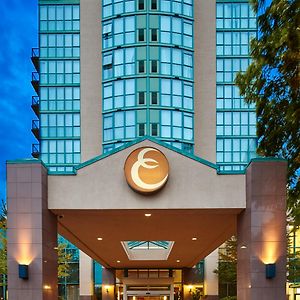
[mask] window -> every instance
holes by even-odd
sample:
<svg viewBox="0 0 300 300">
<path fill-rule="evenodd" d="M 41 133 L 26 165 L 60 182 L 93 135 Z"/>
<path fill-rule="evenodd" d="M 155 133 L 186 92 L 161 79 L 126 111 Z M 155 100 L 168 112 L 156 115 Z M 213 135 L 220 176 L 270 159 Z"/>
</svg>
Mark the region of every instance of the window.
<svg viewBox="0 0 300 300">
<path fill-rule="evenodd" d="M 145 104 L 145 93 L 144 92 L 140 92 L 138 93 L 139 97 L 139 105 L 141 105 Z"/>
<path fill-rule="evenodd" d="M 145 61 L 143 60 L 139 60 L 138 63 L 138 72 L 140 73 L 144 73 L 145 71 Z"/>
<path fill-rule="evenodd" d="M 152 10 L 156 10 L 157 8 L 157 0 L 151 0 L 151 8 Z"/>
<path fill-rule="evenodd" d="M 158 71 L 157 64 L 157 60 L 152 60 L 151 63 L 151 73 L 157 73 Z"/>
<path fill-rule="evenodd" d="M 152 123 L 151 126 L 151 135 L 154 136 L 158 136 L 158 124 L 156 123 Z"/>
<path fill-rule="evenodd" d="M 138 9 L 140 10 L 144 10 L 145 8 L 144 0 L 138 0 Z"/>
<path fill-rule="evenodd" d="M 157 29 L 151 29 L 151 41 L 155 42 L 158 41 L 157 36 Z"/>
<path fill-rule="evenodd" d="M 151 104 L 156 105 L 158 104 L 158 95 L 157 94 L 159 93 L 155 92 L 152 92 L 151 95 Z"/>
<path fill-rule="evenodd" d="M 145 123 L 141 123 L 139 124 L 138 125 L 138 135 L 140 136 L 144 136 L 145 134 Z"/>
<path fill-rule="evenodd" d="M 138 41 L 141 42 L 145 41 L 144 30 L 145 29 L 138 29 Z"/>
</svg>

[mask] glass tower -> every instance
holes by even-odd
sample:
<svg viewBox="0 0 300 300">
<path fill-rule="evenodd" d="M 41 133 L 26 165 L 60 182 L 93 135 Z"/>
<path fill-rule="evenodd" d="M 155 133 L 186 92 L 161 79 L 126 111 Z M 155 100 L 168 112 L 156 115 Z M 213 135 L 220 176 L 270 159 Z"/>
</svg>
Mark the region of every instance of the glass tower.
<svg viewBox="0 0 300 300">
<path fill-rule="evenodd" d="M 195 114 L 195 104 L 200 100 L 195 97 L 194 84 L 200 79 L 193 76 L 197 67 L 195 63 L 194 32 L 205 29 L 196 27 L 194 0 L 102 0 L 98 13 L 99 25 L 97 38 L 102 46 L 99 52 L 99 72 L 101 80 L 97 83 L 102 91 L 99 102 L 98 122 L 102 131 L 98 154 L 107 153 L 142 136 L 152 136 L 178 149 L 184 153 L 193 153 L 195 137 L 194 129 L 195 119 L 203 117 Z M 81 6 L 80 0 L 39 0 L 39 47 L 32 50 L 32 60 L 36 70 L 32 76 L 32 84 L 36 92 L 32 99 L 32 107 L 37 117 L 32 123 L 32 131 L 39 143 L 33 145 L 32 155 L 42 160 L 51 172 L 65 174 L 73 171 L 73 167 L 82 162 L 84 141 L 83 134 L 83 99 L 86 104 L 90 99 L 83 98 L 83 56 L 81 51 L 86 42 L 81 30 L 80 18 Z M 216 100 L 213 96 L 212 101 L 216 101 L 216 136 L 211 137 L 216 140 L 216 161 L 222 171 L 242 171 L 249 161 L 255 155 L 256 145 L 256 123 L 255 108 L 244 103 L 234 82 L 235 75 L 237 71 L 246 69 L 250 61 L 249 54 L 249 43 L 251 38 L 257 34 L 256 19 L 247 0 L 216 0 Z M 78 250 L 60 236 L 59 242 L 68 243 L 67 251 L 74 253 L 71 278 L 60 279 L 60 296 L 64 299 L 78 294 Z M 101 283 L 101 266 L 95 264 L 96 291 Z"/>
<path fill-rule="evenodd" d="M 239 93 L 239 89 L 234 84 L 235 75 L 240 70 L 245 71 L 250 63 L 250 42 L 251 38 L 256 36 L 257 31 L 256 22 L 256 17 L 251 9 L 248 1 L 232 1 L 218 0 L 216 6 L 216 58 L 217 62 L 216 79 L 217 88 L 216 92 L 217 98 L 217 122 L 216 141 L 217 155 L 216 160 L 221 170 L 228 171 L 243 170 L 252 157 L 256 157 L 256 119 L 255 106 L 246 104 Z"/>
<path fill-rule="evenodd" d="M 75 4 L 63 4 L 67 1 L 58 1 L 53 4 L 48 1 L 39 1 L 39 62 L 38 66 L 39 78 L 39 85 L 36 89 L 39 98 L 35 97 L 33 105 L 37 107 L 39 120 L 33 122 L 33 131 L 40 143 L 40 150 L 34 145 L 33 152 L 34 157 L 39 155 L 42 161 L 48 166 L 49 170 L 59 172 L 72 171 L 72 166 L 76 164 L 80 163 L 80 18 L 79 1 L 73 1 Z"/>
<path fill-rule="evenodd" d="M 193 148 L 193 11 L 193 0 L 168 1 L 162 0 L 137 0 L 103 0 L 102 16 L 102 60 L 103 68 L 102 72 L 103 102 L 103 145 L 104 153 L 138 137 L 147 135 L 156 137 L 165 142 L 185 151 L 192 152 Z"/>
</svg>

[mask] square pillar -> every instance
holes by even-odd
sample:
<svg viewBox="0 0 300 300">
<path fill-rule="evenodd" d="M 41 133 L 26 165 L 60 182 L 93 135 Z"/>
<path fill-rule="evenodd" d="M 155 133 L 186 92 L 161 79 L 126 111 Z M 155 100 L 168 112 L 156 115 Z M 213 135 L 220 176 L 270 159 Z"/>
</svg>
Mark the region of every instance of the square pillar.
<svg viewBox="0 0 300 300">
<path fill-rule="evenodd" d="M 80 300 L 90 300 L 94 299 L 93 294 L 94 296 L 94 280 L 93 263 L 93 259 L 83 252 L 83 251 L 79 250 L 79 276 L 80 296 Z"/>
<path fill-rule="evenodd" d="M 116 280 L 115 269 L 102 268 L 102 300 L 112 300 L 116 299 L 115 292 L 116 294 L 115 286 Z"/>
<path fill-rule="evenodd" d="M 48 209 L 47 196 L 47 169 L 37 160 L 31 160 L 19 163 L 7 162 L 7 207 L 8 211 L 7 222 L 7 245 L 8 267 L 8 293 L 10 299 L 34 300 L 44 300 L 57 299 L 57 223 L 56 216 Z M 19 265 L 28 265 L 28 279 L 23 279 L 19 278 Z"/>
<path fill-rule="evenodd" d="M 285 288 L 286 282 L 286 175 L 287 165 L 285 161 L 273 159 L 258 159 L 251 162 L 246 173 L 246 208 L 238 217 L 238 226 L 237 230 L 238 246 L 237 283 L 237 293 L 238 299 L 249 300 L 286 300 L 286 294 Z M 276 264 L 276 273 L 274 278 L 267 278 L 266 269 L 266 264 Z"/>
</svg>

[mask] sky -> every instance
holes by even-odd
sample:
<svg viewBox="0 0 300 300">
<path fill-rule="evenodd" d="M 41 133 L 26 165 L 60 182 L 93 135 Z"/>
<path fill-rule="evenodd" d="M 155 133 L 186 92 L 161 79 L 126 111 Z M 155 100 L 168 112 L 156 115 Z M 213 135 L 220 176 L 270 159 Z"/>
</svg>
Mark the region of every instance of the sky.
<svg viewBox="0 0 300 300">
<path fill-rule="evenodd" d="M 31 55 L 31 48 L 37 47 L 38 40 L 37 29 L 37 0 L 0 0 L 0 200 L 6 198 L 6 189 L 5 185 L 6 177 L 5 162 L 8 160 L 31 157 L 31 144 L 36 141 L 31 133 L 31 121 L 36 117 L 31 110 L 31 97 L 35 94 L 31 84 L 31 73 L 34 69 L 30 59 Z"/>
</svg>

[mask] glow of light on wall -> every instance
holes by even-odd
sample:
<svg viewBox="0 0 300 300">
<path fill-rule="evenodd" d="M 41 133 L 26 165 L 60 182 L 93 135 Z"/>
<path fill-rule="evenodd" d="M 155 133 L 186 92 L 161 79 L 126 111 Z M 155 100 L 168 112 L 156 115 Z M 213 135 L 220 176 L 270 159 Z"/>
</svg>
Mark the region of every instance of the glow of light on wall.
<svg viewBox="0 0 300 300">
<path fill-rule="evenodd" d="M 51 286 L 49 285 L 45 285 L 42 287 L 46 290 L 50 290 L 51 288 Z"/>
<path fill-rule="evenodd" d="M 32 240 L 32 233 L 28 230 L 20 230 L 18 233 L 18 244 L 14 246 L 18 249 L 17 250 L 14 256 L 18 263 L 21 264 L 29 265 L 33 260 L 36 256 L 31 246 Z"/>
<path fill-rule="evenodd" d="M 279 256 L 279 251 L 278 246 L 279 246 L 277 242 L 264 242 L 262 247 L 262 251 L 260 259 L 261 259 L 264 264 L 271 264 L 276 262 Z"/>
</svg>

